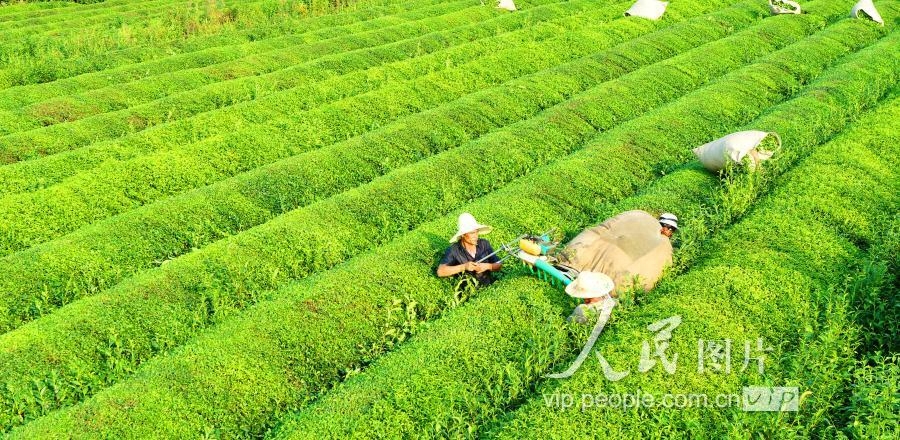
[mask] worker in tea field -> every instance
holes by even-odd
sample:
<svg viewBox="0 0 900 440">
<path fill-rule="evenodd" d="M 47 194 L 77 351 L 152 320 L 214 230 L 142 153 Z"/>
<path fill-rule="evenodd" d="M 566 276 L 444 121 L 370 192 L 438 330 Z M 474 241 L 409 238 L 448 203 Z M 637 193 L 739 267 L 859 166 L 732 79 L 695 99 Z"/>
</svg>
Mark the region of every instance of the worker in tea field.
<svg viewBox="0 0 900 440">
<path fill-rule="evenodd" d="M 677 221 L 677 217 L 673 214 L 669 213 L 663 213 L 659 218 L 659 222 L 661 226 L 661 234 L 665 236 L 670 239 L 673 235 L 678 229 Z"/>
<path fill-rule="evenodd" d="M 473 276 L 479 286 L 490 285 L 494 280 L 492 273 L 502 269 L 502 264 L 488 241 L 479 235 L 487 235 L 491 231 L 491 227 L 478 223 L 470 213 L 462 213 L 458 219 L 456 234 L 450 240 L 451 244 L 446 251 L 437 268 L 437 276 L 442 277 L 454 276 L 463 273 Z"/>
<path fill-rule="evenodd" d="M 570 297 L 583 299 L 585 301 L 576 307 L 568 318 L 568 320 L 582 324 L 589 323 L 588 315 L 592 312 L 600 312 L 602 307 L 611 305 L 606 301 L 615 286 L 613 280 L 605 274 L 597 272 L 587 271 L 581 271 L 574 281 L 565 287 L 565 291 Z"/>
<path fill-rule="evenodd" d="M 665 267 L 671 264 L 673 250 L 670 239 L 678 229 L 677 217 L 669 212 L 657 217 L 643 211 L 629 211 L 611 218 L 596 226 L 584 230 L 555 255 L 555 266 L 564 273 L 579 273 L 574 281 L 567 286 L 566 292 L 571 296 L 584 299 L 585 303 L 579 306 L 570 318 L 581 322 L 584 318 L 584 312 L 590 309 L 599 309 L 603 304 L 604 300 L 635 287 L 648 291 L 654 287 L 663 274 Z"/>
</svg>

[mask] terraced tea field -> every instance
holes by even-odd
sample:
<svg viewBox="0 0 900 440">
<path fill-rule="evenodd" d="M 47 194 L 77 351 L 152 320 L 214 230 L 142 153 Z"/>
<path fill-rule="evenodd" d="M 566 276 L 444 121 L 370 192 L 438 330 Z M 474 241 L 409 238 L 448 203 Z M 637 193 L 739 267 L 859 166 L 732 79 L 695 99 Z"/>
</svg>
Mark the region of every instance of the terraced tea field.
<svg viewBox="0 0 900 440">
<path fill-rule="evenodd" d="M 335 438 L 900 438 L 900 277 L 900 1 L 875 0 L 883 25 L 864 15 L 850 17 L 853 0 L 804 0 L 801 14 L 773 14 L 766 0 L 672 0 L 659 20 L 624 15 L 634 2 L 606 0 L 517 0 L 515 12 L 477 1 L 338 0 L 102 0 L 98 1 L 0 2 L 0 364 L 0 426 L 7 438 Z M 622 293 L 602 334 L 565 319 L 579 302 L 509 258 L 492 285 L 474 290 L 434 274 L 463 211 L 494 228 L 486 238 L 497 248 L 521 235 L 553 229 L 561 244 L 615 214 L 636 209 L 679 216 L 673 261 L 654 290 Z M 718 175 L 703 169 L 691 149 L 743 129 L 778 133 L 782 147 L 754 172 L 736 166 Z M 551 378 L 576 363 L 572 377 Z"/>
</svg>

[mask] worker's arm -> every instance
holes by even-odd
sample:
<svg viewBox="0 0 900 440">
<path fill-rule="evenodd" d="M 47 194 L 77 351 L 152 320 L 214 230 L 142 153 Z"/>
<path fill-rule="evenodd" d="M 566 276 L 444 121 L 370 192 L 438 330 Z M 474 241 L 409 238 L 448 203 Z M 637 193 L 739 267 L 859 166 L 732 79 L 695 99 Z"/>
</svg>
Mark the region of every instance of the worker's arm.
<svg viewBox="0 0 900 440">
<path fill-rule="evenodd" d="M 455 275 L 461 273 L 465 271 L 476 271 L 475 263 L 471 262 L 469 262 L 462 264 L 458 265 L 454 265 L 440 264 L 437 269 L 437 277 L 447 277 Z"/>
<path fill-rule="evenodd" d="M 503 263 L 468 263 L 473 266 L 469 269 L 463 269 L 465 270 L 469 270 L 476 273 L 489 272 L 495 272 L 503 268 Z M 437 275 L 440 276 L 440 274 Z"/>
<path fill-rule="evenodd" d="M 482 263 L 474 263 L 475 266 L 474 271 L 477 273 L 482 273 L 488 271 L 498 271 L 502 269 L 502 263 L 496 262 L 498 263 L 490 263 L 484 262 Z"/>
</svg>

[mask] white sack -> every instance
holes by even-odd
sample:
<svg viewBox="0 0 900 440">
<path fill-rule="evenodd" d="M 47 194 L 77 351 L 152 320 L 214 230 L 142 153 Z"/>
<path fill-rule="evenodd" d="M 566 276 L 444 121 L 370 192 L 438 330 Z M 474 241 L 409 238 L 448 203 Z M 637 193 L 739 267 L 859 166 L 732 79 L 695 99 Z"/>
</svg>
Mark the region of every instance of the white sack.
<svg viewBox="0 0 900 440">
<path fill-rule="evenodd" d="M 802 12 L 799 4 L 793 1 L 789 0 L 769 0 L 770 11 L 774 14 L 799 14 Z"/>
<path fill-rule="evenodd" d="M 498 5 L 497 7 L 501 9 L 504 9 L 510 11 L 516 11 L 517 9 L 513 1 L 514 0 L 500 0 Z"/>
<path fill-rule="evenodd" d="M 666 9 L 668 2 L 665 2 L 657 0 L 638 0 L 623 14 L 626 16 L 633 16 L 645 18 L 652 20 L 657 20 L 662 16 Z"/>
<path fill-rule="evenodd" d="M 884 25 L 884 21 L 875 7 L 872 0 L 861 0 L 852 8 L 850 16 L 855 18 L 859 18 L 859 12 L 863 12 L 874 21 Z"/>
<path fill-rule="evenodd" d="M 752 130 L 733 133 L 703 145 L 692 150 L 704 167 L 713 172 L 718 172 L 725 168 L 728 163 L 740 164 L 748 154 L 751 158 L 750 168 L 754 169 L 761 161 L 770 159 L 775 151 L 757 150 L 757 147 L 765 137 L 771 134 L 775 137 L 779 148 L 781 142 L 776 133 Z"/>
</svg>

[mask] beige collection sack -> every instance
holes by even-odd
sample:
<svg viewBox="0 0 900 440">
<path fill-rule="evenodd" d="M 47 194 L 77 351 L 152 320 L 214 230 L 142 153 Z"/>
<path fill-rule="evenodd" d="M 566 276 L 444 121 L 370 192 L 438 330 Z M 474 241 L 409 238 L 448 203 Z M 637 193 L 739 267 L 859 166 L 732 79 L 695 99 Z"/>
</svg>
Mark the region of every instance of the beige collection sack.
<svg viewBox="0 0 900 440">
<path fill-rule="evenodd" d="M 704 167 L 713 172 L 718 172 L 722 170 L 730 163 L 741 164 L 745 157 L 749 156 L 751 160 L 749 166 L 751 170 L 756 168 L 762 161 L 767 160 L 781 147 L 781 141 L 777 133 L 753 130 L 733 133 L 703 145 L 692 150 Z M 761 150 L 757 148 L 764 139 L 770 135 L 774 136 L 777 145 L 775 150 Z"/>
<path fill-rule="evenodd" d="M 633 16 L 640 17 L 652 20 L 658 20 L 664 13 L 669 3 L 658 0 L 638 0 L 623 14 L 626 16 Z"/>
<path fill-rule="evenodd" d="M 622 292 L 632 287 L 633 280 L 637 275 L 641 287 L 646 290 L 652 289 L 661 277 L 664 269 L 672 262 L 672 247 L 669 239 L 662 235 L 657 218 L 644 211 L 635 210 L 625 212 L 609 219 L 599 225 L 586 229 L 567 244 L 565 248 L 557 257 L 560 263 L 581 271 L 601 272 L 612 278 L 615 283 L 615 292 Z"/>
</svg>

